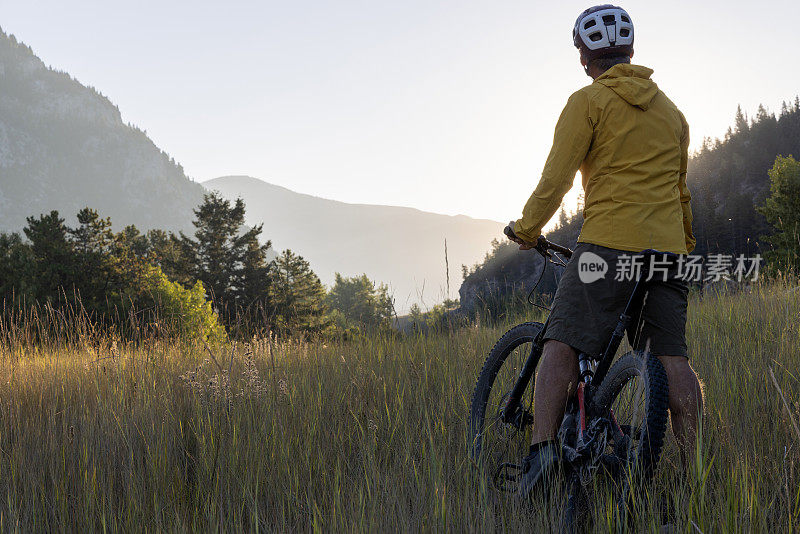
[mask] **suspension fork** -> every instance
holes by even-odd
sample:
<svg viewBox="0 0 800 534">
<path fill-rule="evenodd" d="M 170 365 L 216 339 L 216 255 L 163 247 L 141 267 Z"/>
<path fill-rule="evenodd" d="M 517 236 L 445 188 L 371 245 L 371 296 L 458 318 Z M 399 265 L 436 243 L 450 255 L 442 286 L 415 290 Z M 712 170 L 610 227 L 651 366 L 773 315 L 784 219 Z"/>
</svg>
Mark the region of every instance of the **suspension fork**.
<svg viewBox="0 0 800 534">
<path fill-rule="evenodd" d="M 521 400 L 530 382 L 533 377 L 537 366 L 542 354 L 543 346 L 543 333 L 547 326 L 547 322 L 534 339 L 529 354 L 514 386 L 502 414 L 502 420 L 506 423 L 511 423 L 518 427 L 522 427 L 524 411 L 521 408 Z"/>
<path fill-rule="evenodd" d="M 579 421 L 578 436 L 578 443 L 581 443 L 586 429 L 586 387 L 591 385 L 594 374 L 594 370 L 592 364 L 592 359 L 588 354 L 581 352 L 578 356 L 579 371 L 580 375 L 580 380 L 577 391 Z"/>
<path fill-rule="evenodd" d="M 523 410 L 521 408 L 521 400 L 534 374 L 543 351 L 543 334 L 547 327 L 547 322 L 533 341 L 530 353 L 509 396 L 508 401 L 502 413 L 502 420 L 506 423 L 511 423 L 518 427 L 522 425 Z M 581 384 L 591 384 L 593 373 L 590 356 L 584 353 L 579 353 L 579 367 L 581 375 Z"/>
</svg>

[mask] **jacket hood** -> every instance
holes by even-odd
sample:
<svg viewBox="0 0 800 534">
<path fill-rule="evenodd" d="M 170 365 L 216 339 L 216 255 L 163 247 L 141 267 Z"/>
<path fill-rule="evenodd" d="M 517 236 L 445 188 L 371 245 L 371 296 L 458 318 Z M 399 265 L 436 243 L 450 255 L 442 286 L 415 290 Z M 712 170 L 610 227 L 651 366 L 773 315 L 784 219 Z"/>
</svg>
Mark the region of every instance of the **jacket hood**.
<svg viewBox="0 0 800 534">
<path fill-rule="evenodd" d="M 647 110 L 658 93 L 658 86 L 650 78 L 654 70 L 642 66 L 627 64 L 617 64 L 612 67 L 594 81 L 609 88 L 631 105 L 638 107 L 643 110 Z"/>
</svg>

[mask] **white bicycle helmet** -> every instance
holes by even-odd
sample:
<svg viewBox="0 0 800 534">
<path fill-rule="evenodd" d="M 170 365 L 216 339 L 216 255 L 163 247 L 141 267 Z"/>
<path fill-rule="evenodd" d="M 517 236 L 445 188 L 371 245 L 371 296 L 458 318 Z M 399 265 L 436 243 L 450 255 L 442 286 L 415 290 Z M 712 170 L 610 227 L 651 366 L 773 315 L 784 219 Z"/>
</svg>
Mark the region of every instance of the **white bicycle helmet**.
<svg viewBox="0 0 800 534">
<path fill-rule="evenodd" d="M 590 61 L 606 56 L 623 55 L 633 55 L 634 29 L 630 16 L 623 8 L 607 4 L 592 7 L 582 12 L 576 21 L 573 31 L 573 41 L 575 46 L 580 49 L 586 59 Z"/>
</svg>

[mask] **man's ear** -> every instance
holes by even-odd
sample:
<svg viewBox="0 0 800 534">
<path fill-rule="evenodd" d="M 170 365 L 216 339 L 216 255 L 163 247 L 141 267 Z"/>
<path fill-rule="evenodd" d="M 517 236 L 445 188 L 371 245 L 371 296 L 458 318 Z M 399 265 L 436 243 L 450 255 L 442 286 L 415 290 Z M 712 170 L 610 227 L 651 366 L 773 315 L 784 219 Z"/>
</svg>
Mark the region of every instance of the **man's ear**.
<svg viewBox="0 0 800 534">
<path fill-rule="evenodd" d="M 582 50 L 580 53 L 580 61 L 582 66 L 585 67 L 587 66 L 588 62 Z"/>
<path fill-rule="evenodd" d="M 634 51 L 631 51 L 630 56 L 631 60 L 632 59 L 634 55 Z"/>
</svg>

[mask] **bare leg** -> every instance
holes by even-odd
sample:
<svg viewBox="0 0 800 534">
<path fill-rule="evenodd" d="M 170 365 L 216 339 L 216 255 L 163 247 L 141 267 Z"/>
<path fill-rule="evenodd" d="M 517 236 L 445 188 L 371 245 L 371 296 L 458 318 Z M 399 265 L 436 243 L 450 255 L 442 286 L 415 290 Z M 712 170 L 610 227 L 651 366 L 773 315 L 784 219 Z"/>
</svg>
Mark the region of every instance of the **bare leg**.
<svg viewBox="0 0 800 534">
<path fill-rule="evenodd" d="M 544 344 L 542 359 L 540 363 L 535 385 L 533 434 L 532 444 L 555 439 L 564 414 L 567 402 L 578 383 L 579 377 L 579 372 L 576 352 L 570 346 L 555 340 L 549 340 Z"/>
<path fill-rule="evenodd" d="M 673 431 L 681 451 L 681 456 L 684 463 L 690 458 L 696 440 L 699 420 L 703 410 L 703 404 L 702 389 L 698 378 L 689 364 L 688 359 L 682 356 L 658 356 L 665 368 L 669 384 L 669 407 Z"/>
</svg>

